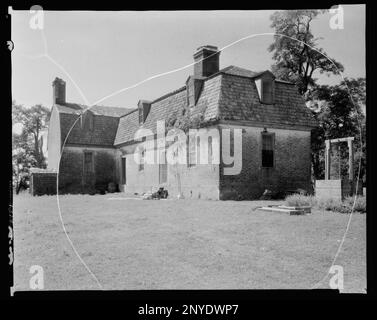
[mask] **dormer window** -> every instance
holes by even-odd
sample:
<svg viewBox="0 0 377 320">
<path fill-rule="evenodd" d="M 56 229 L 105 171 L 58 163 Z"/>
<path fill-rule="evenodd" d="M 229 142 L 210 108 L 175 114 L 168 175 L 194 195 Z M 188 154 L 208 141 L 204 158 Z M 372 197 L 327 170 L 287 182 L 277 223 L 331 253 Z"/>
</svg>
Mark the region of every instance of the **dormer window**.
<svg viewBox="0 0 377 320">
<path fill-rule="evenodd" d="M 94 128 L 94 114 L 89 110 L 88 110 L 83 114 L 82 115 L 80 120 L 81 126 L 81 128 L 83 128 L 86 130 L 92 131 Z"/>
<path fill-rule="evenodd" d="M 264 79 L 266 80 L 262 80 L 262 102 L 266 104 L 272 104 L 273 102 L 273 80 L 271 79 Z"/>
<path fill-rule="evenodd" d="M 275 79 L 274 75 L 270 72 L 266 71 L 255 80 L 260 100 L 261 103 L 266 104 L 273 104 L 274 102 L 274 85 Z"/>
<path fill-rule="evenodd" d="M 140 106 L 138 107 L 139 111 L 139 124 L 143 124 L 144 121 L 143 110 L 142 106 Z"/>
<path fill-rule="evenodd" d="M 140 125 L 144 123 L 149 113 L 151 106 L 151 102 L 143 100 L 140 100 L 138 103 L 139 121 L 139 123 Z"/>
</svg>

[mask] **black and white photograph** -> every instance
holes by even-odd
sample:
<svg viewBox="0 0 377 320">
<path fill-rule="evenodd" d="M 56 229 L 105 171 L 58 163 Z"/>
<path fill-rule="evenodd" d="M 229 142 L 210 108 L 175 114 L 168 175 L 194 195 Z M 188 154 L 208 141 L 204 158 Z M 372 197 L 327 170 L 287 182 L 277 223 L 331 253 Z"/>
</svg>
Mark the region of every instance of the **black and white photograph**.
<svg viewBox="0 0 377 320">
<path fill-rule="evenodd" d="M 21 292 L 151 290 L 333 290 L 341 294 L 367 295 L 367 260 L 366 59 L 366 4 L 347 4 L 317 9 L 312 9 L 218 10 L 129 11 L 125 10 L 47 10 L 41 4 L 22 10 L 8 7 L 11 20 L 11 38 L 8 44 L 11 55 L 12 180 L 10 186 L 12 212 L 9 257 L 13 273 L 11 296 Z M 146 307 L 137 314 L 157 314 L 173 317 L 174 309 Z M 236 306 L 213 305 L 210 314 L 237 313 Z"/>
</svg>

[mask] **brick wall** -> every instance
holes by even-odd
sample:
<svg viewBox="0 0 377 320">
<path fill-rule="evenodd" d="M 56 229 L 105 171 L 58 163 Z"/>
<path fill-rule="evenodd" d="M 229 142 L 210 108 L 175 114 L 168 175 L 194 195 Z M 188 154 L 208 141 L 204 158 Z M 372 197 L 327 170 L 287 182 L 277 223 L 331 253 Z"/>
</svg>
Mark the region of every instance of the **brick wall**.
<svg viewBox="0 0 377 320">
<path fill-rule="evenodd" d="M 242 169 L 239 175 L 224 175 L 224 165 L 220 165 L 220 199 L 257 199 L 261 196 L 265 189 L 278 192 L 283 192 L 300 188 L 312 192 L 311 183 L 311 166 L 310 131 L 305 131 L 278 129 L 267 128 L 267 132 L 275 134 L 274 151 L 274 168 L 262 168 L 262 158 L 261 133 L 264 128 L 257 128 L 234 126 L 226 126 L 231 129 L 239 128 L 243 130 L 242 139 Z M 222 130 L 225 126 L 221 126 Z"/>
<path fill-rule="evenodd" d="M 157 191 L 159 187 L 163 187 L 167 189 L 171 197 L 176 197 L 181 192 L 185 198 L 204 199 L 208 199 L 219 200 L 219 164 L 199 164 L 190 167 L 185 164 L 169 164 L 167 171 L 167 182 L 160 184 L 159 177 L 159 165 L 145 163 L 144 170 L 139 171 L 138 165 L 134 160 L 135 144 L 120 148 L 117 157 L 117 171 L 118 181 L 121 185 L 121 191 L 133 194 L 136 193 L 140 194 L 151 191 L 153 192 Z M 126 183 L 124 186 L 119 178 L 121 177 L 121 160 L 122 156 L 126 156 Z M 214 137 L 213 144 L 220 143 Z"/>
<path fill-rule="evenodd" d="M 35 196 L 38 195 L 52 195 L 56 194 L 56 180 L 57 174 L 54 172 L 43 172 L 42 170 L 39 172 L 33 172 L 31 173 L 30 184 L 30 191 L 31 195 Z"/>
<path fill-rule="evenodd" d="M 84 193 L 103 192 L 107 189 L 109 182 L 116 182 L 116 174 L 115 151 L 114 149 L 87 147 L 71 147 L 65 147 L 62 154 L 59 173 L 59 193 Z M 83 170 L 84 152 L 93 152 L 94 170 L 94 174 L 93 178 L 84 182 L 83 175 Z"/>
<path fill-rule="evenodd" d="M 267 128 L 269 133 L 275 133 L 274 159 L 275 163 L 273 168 L 261 168 L 261 134 L 263 128 L 233 126 L 230 127 L 243 129 L 242 140 L 242 164 L 241 173 L 234 175 L 224 175 L 224 164 L 201 164 L 191 167 L 184 165 L 168 165 L 168 182 L 164 184 L 159 184 L 159 166 L 155 164 L 145 164 L 144 170 L 138 171 L 138 165 L 134 160 L 134 153 L 136 144 L 120 148 L 117 157 L 117 178 L 121 177 L 121 157 L 126 155 L 126 182 L 125 186 L 118 178 L 122 191 L 141 194 L 150 191 L 154 192 L 161 186 L 167 187 L 170 195 L 174 197 L 181 191 L 185 198 L 219 199 L 223 200 L 230 199 L 258 199 L 266 189 L 284 192 L 300 188 L 312 192 L 311 181 L 311 164 L 310 135 L 309 131 L 274 129 Z M 231 126 L 220 126 L 220 130 Z M 233 154 L 232 146 L 230 147 L 231 155 Z M 219 141 L 213 143 L 220 143 Z"/>
</svg>

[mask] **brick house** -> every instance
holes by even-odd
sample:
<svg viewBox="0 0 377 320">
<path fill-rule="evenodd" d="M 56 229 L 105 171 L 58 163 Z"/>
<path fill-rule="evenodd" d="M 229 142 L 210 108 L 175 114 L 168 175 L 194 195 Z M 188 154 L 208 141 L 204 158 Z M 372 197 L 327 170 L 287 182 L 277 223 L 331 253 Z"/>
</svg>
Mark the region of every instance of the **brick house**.
<svg viewBox="0 0 377 320">
<path fill-rule="evenodd" d="M 65 102 L 65 82 L 57 78 L 53 83 L 54 100 L 48 136 L 48 169 L 59 169 L 59 189 L 63 192 L 85 192 L 89 190 L 105 188 L 109 182 L 117 182 L 120 191 L 139 194 L 165 187 L 171 196 L 182 194 L 185 198 L 224 199 L 257 199 L 266 188 L 275 191 L 285 191 L 300 188 L 311 191 L 311 130 L 317 125 L 294 84 L 276 79 L 270 71 L 255 72 L 234 66 L 219 69 L 219 52 L 215 46 L 202 46 L 194 54 L 194 72 L 188 78 L 184 86 L 152 101 L 140 100 L 137 108 L 132 109 L 96 106 L 83 113 L 86 106 Z M 135 138 L 140 129 L 147 130 L 151 133 L 149 148 L 157 151 L 155 159 L 167 158 L 166 148 L 159 143 L 157 121 L 165 121 L 166 126 L 173 125 L 184 118 L 201 118 L 200 127 L 208 134 L 205 140 L 198 140 L 194 137 L 187 137 L 187 164 L 149 163 L 145 161 L 135 162 L 135 154 L 145 160 L 144 149 L 139 146 L 147 141 Z M 238 155 L 241 159 L 241 168 L 234 174 L 227 174 L 232 164 L 224 156 L 224 149 L 229 149 L 230 160 Z M 200 150 L 209 151 L 210 162 L 204 163 L 199 162 Z M 242 139 L 239 151 L 234 142 L 237 133 Z M 211 160 L 216 156 L 220 159 L 219 163 Z M 68 132 L 76 120 L 75 124 L 67 138 Z M 66 138 L 65 148 L 61 149 Z"/>
</svg>

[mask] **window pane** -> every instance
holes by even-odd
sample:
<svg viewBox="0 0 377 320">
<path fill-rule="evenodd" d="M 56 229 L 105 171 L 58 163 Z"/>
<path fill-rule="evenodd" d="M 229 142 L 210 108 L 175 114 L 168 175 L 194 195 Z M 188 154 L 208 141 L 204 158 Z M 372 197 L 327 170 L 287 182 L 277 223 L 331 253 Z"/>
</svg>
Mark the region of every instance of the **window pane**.
<svg viewBox="0 0 377 320">
<path fill-rule="evenodd" d="M 262 167 L 273 167 L 273 150 L 262 150 Z"/>
<path fill-rule="evenodd" d="M 126 159 L 127 158 L 123 157 L 121 162 L 122 170 L 122 183 L 125 184 L 126 184 Z"/>
<path fill-rule="evenodd" d="M 273 141 L 273 135 L 271 134 L 262 134 L 262 167 L 273 167 L 274 165 L 274 160 Z"/>
<path fill-rule="evenodd" d="M 264 134 L 263 136 L 262 134 L 262 141 L 263 145 L 262 146 L 263 150 L 273 150 L 273 137 L 272 135 L 268 135 Z"/>
<path fill-rule="evenodd" d="M 272 103 L 272 81 L 263 81 L 262 86 L 263 94 L 262 92 L 263 102 L 266 103 Z"/>
<path fill-rule="evenodd" d="M 84 172 L 87 173 L 91 173 L 93 170 L 93 160 L 92 153 L 84 153 Z"/>
<path fill-rule="evenodd" d="M 194 166 L 196 163 L 196 155 L 197 157 L 196 148 L 196 134 L 195 136 L 191 135 L 190 137 L 189 135 L 189 166 Z"/>
<path fill-rule="evenodd" d="M 166 154 L 164 151 L 161 155 L 161 160 L 159 166 L 159 183 L 166 183 L 167 181 L 167 171 L 168 167 L 167 166 Z"/>
<path fill-rule="evenodd" d="M 145 151 L 144 149 L 141 153 L 140 157 L 139 170 L 140 171 L 144 170 L 144 163 Z"/>
</svg>

